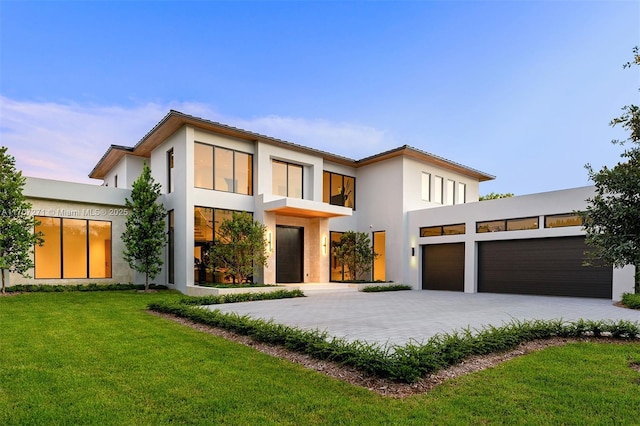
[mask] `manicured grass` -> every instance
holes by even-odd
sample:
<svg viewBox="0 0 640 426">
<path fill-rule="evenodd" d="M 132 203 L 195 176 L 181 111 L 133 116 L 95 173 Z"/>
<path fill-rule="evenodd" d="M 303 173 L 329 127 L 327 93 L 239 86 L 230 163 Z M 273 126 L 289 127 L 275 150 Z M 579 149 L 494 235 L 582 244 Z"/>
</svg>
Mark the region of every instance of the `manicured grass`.
<svg viewBox="0 0 640 426">
<path fill-rule="evenodd" d="M 633 424 L 638 422 L 637 408 L 640 404 L 640 374 L 629 367 L 630 362 L 640 362 L 640 343 L 615 344 L 583 343 L 553 348 L 510 361 L 495 368 L 454 380 L 427 394 L 400 400 L 388 399 L 251 349 L 146 313 L 145 308 L 150 302 L 175 301 L 183 296 L 172 292 L 144 293 L 122 292 L 25 294 L 0 298 L 0 424 L 221 424 L 595 424 Z"/>
</svg>

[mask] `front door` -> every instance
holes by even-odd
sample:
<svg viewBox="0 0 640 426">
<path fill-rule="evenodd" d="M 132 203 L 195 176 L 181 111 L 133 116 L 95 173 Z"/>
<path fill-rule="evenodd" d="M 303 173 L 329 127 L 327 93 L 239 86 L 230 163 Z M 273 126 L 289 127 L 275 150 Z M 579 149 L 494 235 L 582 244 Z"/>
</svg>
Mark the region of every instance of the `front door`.
<svg viewBox="0 0 640 426">
<path fill-rule="evenodd" d="M 280 226 L 276 226 L 276 282 L 281 283 L 296 283 L 303 282 L 303 260 L 304 228 L 300 227 Z"/>
</svg>

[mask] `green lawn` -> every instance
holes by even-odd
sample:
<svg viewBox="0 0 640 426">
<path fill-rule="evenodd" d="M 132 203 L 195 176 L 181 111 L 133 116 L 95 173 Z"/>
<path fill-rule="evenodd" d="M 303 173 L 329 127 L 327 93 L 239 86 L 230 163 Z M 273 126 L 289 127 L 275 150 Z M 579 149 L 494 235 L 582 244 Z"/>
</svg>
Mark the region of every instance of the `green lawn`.
<svg viewBox="0 0 640 426">
<path fill-rule="evenodd" d="M 427 394 L 400 400 L 386 398 L 214 336 L 199 332 L 145 312 L 148 302 L 181 297 L 171 291 L 147 294 L 133 291 L 118 292 L 36 293 L 0 298 L 0 424 L 71 424 L 305 424 L 639 424 L 640 374 L 629 367 L 630 362 L 640 362 L 640 343 L 604 344 L 585 343 L 552 348 L 507 362 L 495 368 L 454 380 Z"/>
</svg>

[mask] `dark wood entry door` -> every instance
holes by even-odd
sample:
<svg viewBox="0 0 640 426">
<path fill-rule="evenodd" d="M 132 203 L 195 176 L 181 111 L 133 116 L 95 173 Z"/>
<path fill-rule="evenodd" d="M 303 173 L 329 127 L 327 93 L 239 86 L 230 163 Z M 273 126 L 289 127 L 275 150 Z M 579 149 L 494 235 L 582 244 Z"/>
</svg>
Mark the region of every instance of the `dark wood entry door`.
<svg viewBox="0 0 640 426">
<path fill-rule="evenodd" d="M 303 282 L 303 262 L 304 228 L 299 227 L 277 226 L 276 229 L 276 282 L 281 283 L 296 283 Z"/>
</svg>

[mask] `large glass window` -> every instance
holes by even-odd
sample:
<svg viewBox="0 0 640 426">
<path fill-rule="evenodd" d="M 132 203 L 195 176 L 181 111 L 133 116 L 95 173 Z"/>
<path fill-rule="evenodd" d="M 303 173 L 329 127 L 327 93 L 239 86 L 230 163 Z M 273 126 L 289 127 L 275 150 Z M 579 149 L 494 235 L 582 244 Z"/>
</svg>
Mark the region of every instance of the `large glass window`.
<svg viewBox="0 0 640 426">
<path fill-rule="evenodd" d="M 36 232 L 43 232 L 44 245 L 35 247 L 35 279 L 106 278 L 111 278 L 112 268 L 112 251 L 111 222 L 80 219 L 75 219 L 48 217 L 35 217 L 41 224 L 35 227 Z"/>
<path fill-rule="evenodd" d="M 553 228 L 575 226 L 582 226 L 582 219 L 579 215 L 572 213 L 567 213 L 565 214 L 548 215 L 543 219 L 545 220 L 544 224 L 545 228 Z"/>
<path fill-rule="evenodd" d="M 194 186 L 198 188 L 213 189 L 213 146 L 197 143 L 194 145 Z"/>
<path fill-rule="evenodd" d="M 422 173 L 421 184 L 421 192 L 422 200 L 429 201 L 431 200 L 431 177 L 430 173 L 426 173 L 424 172 Z"/>
<path fill-rule="evenodd" d="M 330 232 L 330 281 L 343 281 L 345 276 L 345 271 L 343 267 L 339 264 L 337 258 L 333 252 L 333 247 L 337 245 L 340 241 L 343 232 Z"/>
<path fill-rule="evenodd" d="M 274 160 L 272 163 L 272 191 L 274 195 L 277 195 L 294 198 L 303 198 L 303 166 L 283 162 Z"/>
<path fill-rule="evenodd" d="M 208 145 L 200 143 L 195 143 L 194 156 L 194 186 L 200 188 L 243 194 L 248 195 L 252 195 L 252 179 L 253 155 L 221 147 Z"/>
<path fill-rule="evenodd" d="M 214 243 L 216 235 L 222 222 L 232 218 L 233 210 L 229 210 L 203 207 L 194 207 L 194 279 L 195 283 L 229 283 L 233 281 L 222 273 L 214 271 L 210 263 L 209 252 Z"/>
<path fill-rule="evenodd" d="M 324 171 L 323 174 L 323 202 L 340 206 L 349 207 L 355 210 L 355 178 L 335 173 Z"/>
<path fill-rule="evenodd" d="M 434 197 L 433 201 L 440 204 L 443 204 L 443 178 L 439 176 L 434 176 Z"/>
</svg>

